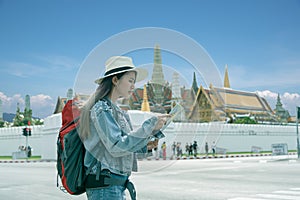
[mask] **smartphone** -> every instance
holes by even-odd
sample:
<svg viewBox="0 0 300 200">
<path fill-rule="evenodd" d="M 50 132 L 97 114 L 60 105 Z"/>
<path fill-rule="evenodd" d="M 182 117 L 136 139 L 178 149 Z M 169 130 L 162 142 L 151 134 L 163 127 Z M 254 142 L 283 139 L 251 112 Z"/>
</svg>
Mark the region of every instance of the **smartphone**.
<svg viewBox="0 0 300 200">
<path fill-rule="evenodd" d="M 162 132 L 174 119 L 177 115 L 184 111 L 184 109 L 180 104 L 176 104 L 172 109 L 169 114 L 172 116 L 167 120 L 167 121 L 163 127 L 161 129 Z"/>
</svg>

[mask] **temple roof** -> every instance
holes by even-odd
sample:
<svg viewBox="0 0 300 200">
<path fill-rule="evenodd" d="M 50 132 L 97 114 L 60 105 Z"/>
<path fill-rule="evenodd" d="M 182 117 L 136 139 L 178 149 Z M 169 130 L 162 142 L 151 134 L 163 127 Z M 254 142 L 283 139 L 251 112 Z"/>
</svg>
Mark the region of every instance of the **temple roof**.
<svg viewBox="0 0 300 200">
<path fill-rule="evenodd" d="M 58 97 L 57 101 L 53 114 L 56 114 L 62 112 L 63 107 L 64 107 L 68 100 L 68 98 L 63 97 L 65 98 Z M 90 95 L 76 94 L 74 98 L 76 98 L 76 99 L 80 105 L 83 105 L 85 101 L 87 101 Z"/>
<path fill-rule="evenodd" d="M 255 93 L 253 92 L 248 92 L 235 90 L 227 88 L 218 88 L 214 87 L 214 92 L 215 90 L 218 97 L 222 102 L 223 106 L 225 106 L 227 110 L 228 109 L 233 109 L 255 111 L 263 111 L 272 112 L 272 111 L 266 101 Z"/>
<path fill-rule="evenodd" d="M 204 89 L 202 86 L 198 89 L 200 90 L 197 94 L 195 103 L 193 105 L 192 110 L 196 109 L 197 103 L 196 103 L 199 99 L 201 95 L 204 95 L 214 110 L 222 110 L 228 113 L 241 113 L 264 114 L 272 114 L 273 112 L 266 100 L 257 94 L 253 92 L 249 92 L 234 90 L 230 88 L 220 88 L 211 86 L 210 89 Z"/>
<path fill-rule="evenodd" d="M 63 108 L 66 103 L 67 98 L 62 98 L 58 97 L 57 101 L 53 114 L 56 114 L 61 112 Z"/>
</svg>

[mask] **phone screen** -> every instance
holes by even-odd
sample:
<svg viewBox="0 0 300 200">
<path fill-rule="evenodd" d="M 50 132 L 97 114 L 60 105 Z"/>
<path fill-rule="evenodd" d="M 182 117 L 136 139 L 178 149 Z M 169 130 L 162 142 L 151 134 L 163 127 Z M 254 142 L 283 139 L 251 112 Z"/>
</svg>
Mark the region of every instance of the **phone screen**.
<svg viewBox="0 0 300 200">
<path fill-rule="evenodd" d="M 172 109 L 169 114 L 172 116 L 167 120 L 167 121 L 163 127 L 162 126 L 161 131 L 163 131 L 174 119 L 177 115 L 183 111 L 184 111 L 184 109 L 180 104 L 176 104 Z"/>
</svg>

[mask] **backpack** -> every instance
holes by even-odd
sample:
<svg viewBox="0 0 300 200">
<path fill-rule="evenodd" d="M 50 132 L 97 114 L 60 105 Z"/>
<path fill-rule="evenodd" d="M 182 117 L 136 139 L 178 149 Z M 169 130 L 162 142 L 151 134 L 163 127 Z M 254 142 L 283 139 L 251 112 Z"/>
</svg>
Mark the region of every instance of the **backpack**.
<svg viewBox="0 0 300 200">
<path fill-rule="evenodd" d="M 85 192 L 85 185 L 84 183 L 87 176 L 85 172 L 84 162 L 85 150 L 84 146 L 78 134 L 80 110 L 76 105 L 75 100 L 69 100 L 64 107 L 62 111 L 62 127 L 60 128 L 57 140 L 57 164 L 56 166 L 58 175 L 57 178 L 57 186 L 59 186 L 58 181 L 58 176 L 60 177 L 62 185 L 60 188 L 61 190 L 66 191 L 70 194 L 75 195 L 81 194 Z"/>
</svg>

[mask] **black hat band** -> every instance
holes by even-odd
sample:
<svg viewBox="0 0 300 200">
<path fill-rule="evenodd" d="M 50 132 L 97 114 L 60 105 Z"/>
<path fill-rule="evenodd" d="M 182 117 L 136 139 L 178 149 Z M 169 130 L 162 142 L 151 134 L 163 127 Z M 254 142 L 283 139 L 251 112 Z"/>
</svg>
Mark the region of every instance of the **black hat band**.
<svg viewBox="0 0 300 200">
<path fill-rule="evenodd" d="M 106 72 L 104 75 L 105 76 L 107 76 L 111 74 L 115 73 L 119 71 L 130 70 L 128 69 L 132 69 L 134 68 L 129 66 L 126 66 L 122 67 L 116 68 Z"/>
</svg>

